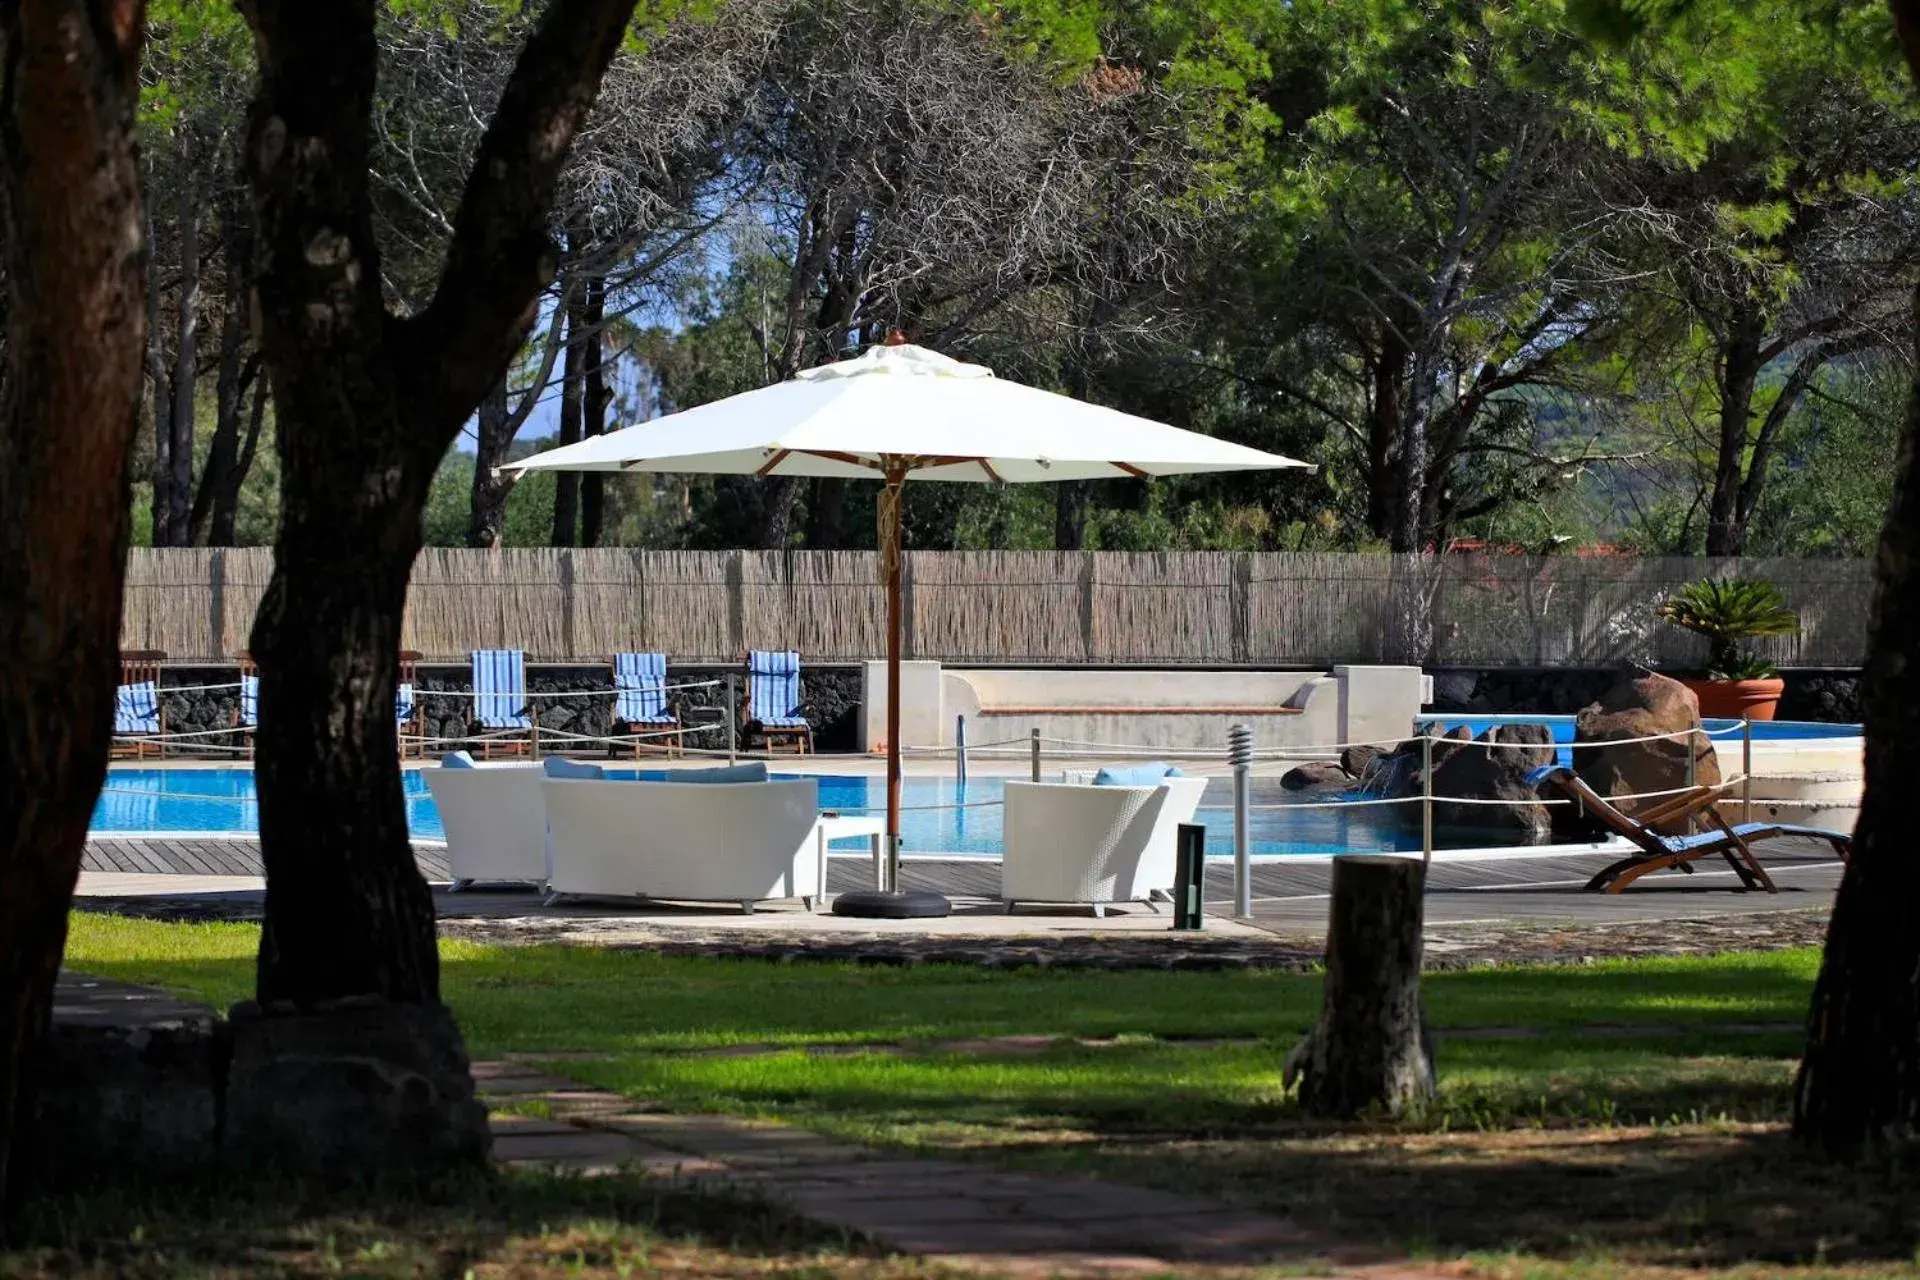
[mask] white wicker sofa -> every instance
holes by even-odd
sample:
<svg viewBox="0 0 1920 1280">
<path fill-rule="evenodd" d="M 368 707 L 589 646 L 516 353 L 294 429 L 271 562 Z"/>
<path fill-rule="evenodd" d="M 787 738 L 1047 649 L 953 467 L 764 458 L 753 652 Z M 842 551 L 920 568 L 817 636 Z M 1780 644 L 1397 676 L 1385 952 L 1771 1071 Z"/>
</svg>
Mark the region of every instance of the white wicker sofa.
<svg viewBox="0 0 1920 1280">
<path fill-rule="evenodd" d="M 454 891 L 481 882 L 544 883 L 548 873 L 547 822 L 540 784 L 544 775 L 538 763 L 483 763 L 443 764 L 422 770 L 444 827 Z"/>
<path fill-rule="evenodd" d="M 1007 782 L 1005 789 L 1002 897 L 1009 912 L 1019 903 L 1091 904 L 1095 917 L 1109 904 L 1170 896 L 1174 884 L 1176 827 L 1193 819 L 1207 780 L 1174 776 L 1150 786 L 1126 786 Z"/>
<path fill-rule="evenodd" d="M 691 783 L 548 778 L 541 784 L 552 842 L 549 902 L 564 895 L 731 902 L 750 913 L 760 901 L 798 898 L 810 909 L 821 878 L 821 843 L 814 835 L 819 815 L 815 780 Z"/>
</svg>

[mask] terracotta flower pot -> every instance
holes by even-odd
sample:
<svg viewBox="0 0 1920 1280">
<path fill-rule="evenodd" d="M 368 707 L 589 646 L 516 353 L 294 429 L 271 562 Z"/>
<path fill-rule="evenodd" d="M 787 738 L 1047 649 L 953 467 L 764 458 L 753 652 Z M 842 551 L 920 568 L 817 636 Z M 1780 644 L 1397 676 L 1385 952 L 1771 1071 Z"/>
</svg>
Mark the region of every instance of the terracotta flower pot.
<svg viewBox="0 0 1920 1280">
<path fill-rule="evenodd" d="M 1784 690 L 1784 679 L 1773 678 L 1726 681 L 1687 679 L 1681 681 L 1697 695 L 1702 718 L 1747 719 L 1758 721 L 1773 721 L 1777 704 Z"/>
</svg>

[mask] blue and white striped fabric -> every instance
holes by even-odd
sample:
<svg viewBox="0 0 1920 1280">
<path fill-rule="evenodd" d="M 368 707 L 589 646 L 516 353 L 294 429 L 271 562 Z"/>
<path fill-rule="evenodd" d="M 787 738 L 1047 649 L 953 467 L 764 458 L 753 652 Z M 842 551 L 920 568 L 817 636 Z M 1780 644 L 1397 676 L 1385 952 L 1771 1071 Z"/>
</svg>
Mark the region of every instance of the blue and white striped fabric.
<svg viewBox="0 0 1920 1280">
<path fill-rule="evenodd" d="M 396 697 L 396 719 L 399 724 L 404 725 L 413 719 L 415 707 L 414 687 L 408 683 L 402 683 L 397 686 Z"/>
<path fill-rule="evenodd" d="M 481 650 L 472 653 L 472 683 L 475 696 L 475 719 L 485 730 L 530 729 L 525 686 L 524 652 L 519 650 Z"/>
<path fill-rule="evenodd" d="M 797 713 L 801 700 L 800 657 L 796 651 L 754 651 L 749 654 L 750 698 L 748 718 L 750 722 L 777 728 L 806 727 L 808 722 Z"/>
<path fill-rule="evenodd" d="M 239 719 L 240 725 L 244 727 L 258 727 L 258 717 L 259 676 L 255 675 L 244 675 L 240 676 Z"/>
<path fill-rule="evenodd" d="M 157 734 L 160 728 L 156 681 L 145 681 L 117 687 L 114 733 L 119 734 Z"/>
<path fill-rule="evenodd" d="M 614 685 L 618 692 L 613 714 L 614 721 L 629 724 L 670 724 L 678 722 L 668 709 L 665 688 L 667 664 L 663 653 L 619 653 L 614 658 Z"/>
</svg>

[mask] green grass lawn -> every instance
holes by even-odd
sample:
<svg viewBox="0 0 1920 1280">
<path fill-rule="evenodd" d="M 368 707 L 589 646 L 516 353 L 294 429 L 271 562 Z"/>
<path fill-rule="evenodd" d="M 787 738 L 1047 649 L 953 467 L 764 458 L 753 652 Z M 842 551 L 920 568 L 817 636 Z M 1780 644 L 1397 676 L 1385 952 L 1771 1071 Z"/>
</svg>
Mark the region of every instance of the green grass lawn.
<svg viewBox="0 0 1920 1280">
<path fill-rule="evenodd" d="M 1781 1134 L 1817 957 L 1813 950 L 1429 974 L 1424 987 L 1439 1042 L 1440 1104 L 1414 1124 L 1332 1127 L 1304 1120 L 1281 1091 L 1280 1062 L 1318 1009 L 1320 976 L 1261 972 L 1055 972 L 724 961 L 567 946 L 503 947 L 444 942 L 444 990 L 478 1058 L 510 1051 L 607 1055 L 554 1063 L 557 1071 L 671 1106 L 770 1116 L 863 1142 L 1206 1192 L 1368 1239 L 1385 1237 L 1475 1275 L 1595 1280 L 1689 1269 L 1726 1277 L 1919 1275 L 1920 1199 L 1911 1183 L 1812 1166 Z M 244 925 L 177 925 L 77 914 L 68 956 L 72 967 L 225 1004 L 249 993 L 257 929 Z"/>
</svg>

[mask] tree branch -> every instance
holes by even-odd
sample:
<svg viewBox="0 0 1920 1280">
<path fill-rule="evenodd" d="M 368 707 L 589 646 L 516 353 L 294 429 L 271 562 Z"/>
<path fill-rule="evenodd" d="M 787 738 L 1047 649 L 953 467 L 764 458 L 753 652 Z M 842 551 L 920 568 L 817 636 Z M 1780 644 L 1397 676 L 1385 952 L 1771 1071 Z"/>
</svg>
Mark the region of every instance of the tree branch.
<svg viewBox="0 0 1920 1280">
<path fill-rule="evenodd" d="M 406 400 L 426 429 L 417 444 L 432 466 L 520 346 L 535 317 L 539 298 L 556 270 L 556 252 L 548 234 L 548 221 L 558 177 L 633 13 L 637 0 L 553 0 L 524 45 L 470 170 L 435 299 L 418 316 L 400 323 Z"/>
</svg>

